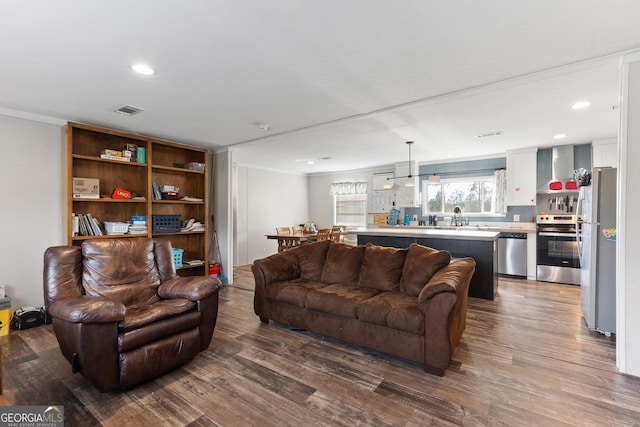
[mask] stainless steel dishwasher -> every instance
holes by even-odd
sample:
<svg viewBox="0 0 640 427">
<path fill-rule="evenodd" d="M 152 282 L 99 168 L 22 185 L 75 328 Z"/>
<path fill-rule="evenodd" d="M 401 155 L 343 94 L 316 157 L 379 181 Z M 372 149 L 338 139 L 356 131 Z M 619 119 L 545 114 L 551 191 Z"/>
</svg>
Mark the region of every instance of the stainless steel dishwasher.
<svg viewBox="0 0 640 427">
<path fill-rule="evenodd" d="M 499 236 L 498 241 L 498 274 L 503 275 L 526 277 L 527 275 L 527 233 L 502 232 Z"/>
</svg>

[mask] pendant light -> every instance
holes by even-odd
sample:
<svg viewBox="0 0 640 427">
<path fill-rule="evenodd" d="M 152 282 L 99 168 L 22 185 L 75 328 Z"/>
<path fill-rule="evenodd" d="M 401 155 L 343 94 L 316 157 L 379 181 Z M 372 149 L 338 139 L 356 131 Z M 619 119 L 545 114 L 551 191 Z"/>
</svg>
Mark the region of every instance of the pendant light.
<svg viewBox="0 0 640 427">
<path fill-rule="evenodd" d="M 409 158 L 408 167 L 409 173 L 407 177 L 407 181 L 405 181 L 405 186 L 408 187 L 414 187 L 415 185 L 415 179 L 413 179 L 413 177 L 411 173 L 411 147 L 413 143 L 413 141 L 407 141 L 406 144 L 408 145 L 409 149 Z"/>
<path fill-rule="evenodd" d="M 428 183 L 429 184 L 440 184 L 440 176 L 439 176 L 434 173 L 433 175 L 429 176 Z"/>
</svg>

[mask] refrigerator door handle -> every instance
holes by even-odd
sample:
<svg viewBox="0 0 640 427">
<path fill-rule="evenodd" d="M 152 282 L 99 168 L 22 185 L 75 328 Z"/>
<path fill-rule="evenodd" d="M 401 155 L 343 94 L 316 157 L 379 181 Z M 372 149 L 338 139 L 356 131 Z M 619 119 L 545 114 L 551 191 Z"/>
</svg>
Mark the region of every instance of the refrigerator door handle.
<svg viewBox="0 0 640 427">
<path fill-rule="evenodd" d="M 583 264 L 582 253 L 583 248 L 582 235 L 582 226 L 583 220 L 582 215 L 583 203 L 582 190 L 577 200 L 576 209 L 576 240 L 578 248 L 578 255 L 579 261 L 581 265 Z"/>
<path fill-rule="evenodd" d="M 576 227 L 576 236 L 577 248 L 578 256 L 580 264 L 581 266 L 583 263 L 582 250 L 583 246 L 582 237 L 581 222 L 579 222 Z"/>
</svg>

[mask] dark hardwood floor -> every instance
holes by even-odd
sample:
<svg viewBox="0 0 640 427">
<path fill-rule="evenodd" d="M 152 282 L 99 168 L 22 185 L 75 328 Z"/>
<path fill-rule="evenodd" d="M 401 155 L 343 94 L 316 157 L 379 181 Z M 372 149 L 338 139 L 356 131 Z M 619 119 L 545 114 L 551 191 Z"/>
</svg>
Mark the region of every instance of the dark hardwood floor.
<svg viewBox="0 0 640 427">
<path fill-rule="evenodd" d="M 50 325 L 10 333 L 0 339 L 4 371 L 4 394 L 0 396 L 0 405 L 64 405 L 66 425 L 143 426 L 242 426 L 246 425 L 271 426 L 345 425 L 390 426 L 509 425 L 519 426 L 594 425 L 640 425 L 640 379 L 617 373 L 615 366 L 615 340 L 587 330 L 580 315 L 579 287 L 521 280 L 500 279 L 499 296 L 493 301 L 470 298 L 467 327 L 450 368 L 442 378 L 428 375 L 416 364 L 277 324 L 262 325 L 253 312 L 251 288 L 251 275 L 245 271 L 234 279 L 238 285 L 222 288 L 218 324 L 210 348 L 183 367 L 130 390 L 103 394 L 90 387 L 79 374 L 72 374 L 69 365 L 61 355 Z"/>
</svg>

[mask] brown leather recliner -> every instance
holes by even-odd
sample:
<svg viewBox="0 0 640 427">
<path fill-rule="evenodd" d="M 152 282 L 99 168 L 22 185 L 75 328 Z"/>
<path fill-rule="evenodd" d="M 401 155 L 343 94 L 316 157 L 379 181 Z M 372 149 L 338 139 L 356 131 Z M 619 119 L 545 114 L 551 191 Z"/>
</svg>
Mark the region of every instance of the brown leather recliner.
<svg viewBox="0 0 640 427">
<path fill-rule="evenodd" d="M 45 307 L 53 318 L 53 327 L 62 352 L 72 365 L 73 372 L 79 372 L 101 392 L 129 387 L 158 376 L 189 361 L 198 353 L 208 348 L 211 341 L 217 317 L 220 282 L 217 278 L 203 276 L 179 277 L 176 273 L 172 249 L 170 241 L 141 237 L 131 238 L 86 240 L 81 246 L 60 246 L 48 248 L 44 256 L 44 285 Z"/>
</svg>

